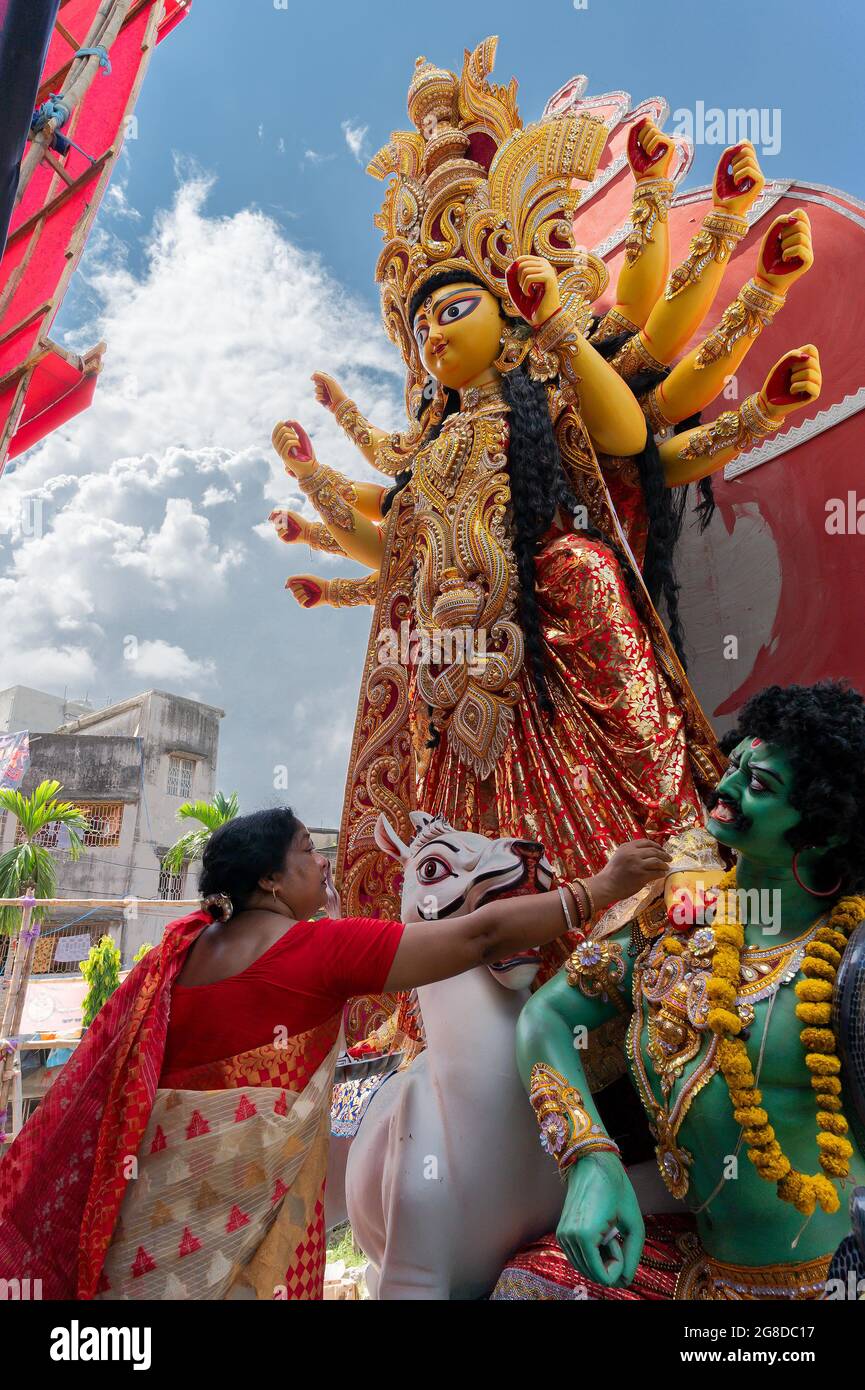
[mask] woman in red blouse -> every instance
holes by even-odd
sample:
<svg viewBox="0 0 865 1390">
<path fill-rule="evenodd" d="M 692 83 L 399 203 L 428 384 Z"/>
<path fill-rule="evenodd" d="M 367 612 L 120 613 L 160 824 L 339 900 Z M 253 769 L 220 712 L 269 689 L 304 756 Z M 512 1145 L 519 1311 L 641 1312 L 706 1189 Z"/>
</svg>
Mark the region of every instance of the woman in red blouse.
<svg viewBox="0 0 865 1390">
<path fill-rule="evenodd" d="M 0 1222 L 0 1277 L 40 1278 L 45 1298 L 225 1299 L 321 1298 L 325 1255 L 323 1209 L 331 1094 L 343 1006 L 353 996 L 420 986 L 552 940 L 563 932 L 562 907 L 557 893 L 488 903 L 465 916 L 410 924 L 372 919 L 312 919 L 325 904 L 330 873 L 304 825 L 287 809 L 271 809 L 238 818 L 217 830 L 205 850 L 201 883 L 204 908 L 172 924 L 102 1009 L 61 1076 L 4 1158 Z M 589 885 L 597 909 L 627 896 L 666 870 L 668 854 L 648 840 L 622 846 Z"/>
</svg>

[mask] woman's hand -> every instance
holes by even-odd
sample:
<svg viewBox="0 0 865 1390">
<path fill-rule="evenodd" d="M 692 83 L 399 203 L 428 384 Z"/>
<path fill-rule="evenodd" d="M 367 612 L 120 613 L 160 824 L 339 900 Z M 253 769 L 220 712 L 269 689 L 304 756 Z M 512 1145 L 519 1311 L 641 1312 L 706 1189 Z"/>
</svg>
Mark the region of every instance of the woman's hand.
<svg viewBox="0 0 865 1390">
<path fill-rule="evenodd" d="M 597 907 L 614 903 L 626 899 L 656 879 L 665 877 L 672 861 L 668 850 L 647 839 L 630 841 L 616 849 L 604 868 L 592 881 L 593 896 Z"/>
<path fill-rule="evenodd" d="M 584 1276 L 606 1287 L 625 1286 L 632 1282 L 641 1256 L 645 1237 L 644 1224 L 635 1191 L 619 1158 L 613 1153 L 587 1154 L 572 1166 L 567 1180 L 567 1193 L 556 1233 L 558 1241 L 571 1264 Z M 622 1244 L 609 1234 L 614 1228 L 622 1238 Z"/>
<path fill-rule="evenodd" d="M 276 423 L 272 435 L 272 444 L 283 462 L 287 475 L 301 479 L 309 477 L 314 471 L 317 465 L 314 450 L 308 435 L 298 421 L 288 420 Z"/>
<path fill-rule="evenodd" d="M 316 400 L 327 409 L 333 413 L 348 396 L 331 376 L 321 372 L 314 372 L 311 379 L 315 389 Z"/>
<path fill-rule="evenodd" d="M 812 343 L 785 354 L 771 369 L 759 393 L 760 405 L 773 420 L 782 421 L 790 414 L 819 398 L 822 385 L 822 376 L 818 349 Z"/>
</svg>

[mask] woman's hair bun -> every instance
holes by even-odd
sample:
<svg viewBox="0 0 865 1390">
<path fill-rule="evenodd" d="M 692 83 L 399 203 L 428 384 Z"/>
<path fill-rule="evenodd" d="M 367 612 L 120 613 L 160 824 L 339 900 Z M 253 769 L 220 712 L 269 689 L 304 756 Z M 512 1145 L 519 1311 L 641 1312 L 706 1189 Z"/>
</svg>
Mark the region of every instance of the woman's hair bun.
<svg viewBox="0 0 865 1390">
<path fill-rule="evenodd" d="M 202 900 L 202 908 L 207 911 L 217 920 L 225 921 L 229 920 L 233 913 L 233 903 L 228 894 L 216 892 L 206 895 Z"/>
</svg>

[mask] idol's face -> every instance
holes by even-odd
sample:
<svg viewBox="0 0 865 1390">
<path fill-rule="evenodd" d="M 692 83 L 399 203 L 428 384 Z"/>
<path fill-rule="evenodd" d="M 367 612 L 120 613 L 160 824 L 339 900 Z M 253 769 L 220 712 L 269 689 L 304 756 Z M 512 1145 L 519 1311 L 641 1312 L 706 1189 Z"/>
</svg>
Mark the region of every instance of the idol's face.
<svg viewBox="0 0 865 1390">
<path fill-rule="evenodd" d="M 470 282 L 448 285 L 435 291 L 424 301 L 415 314 L 413 329 L 423 363 L 432 376 L 446 387 L 460 389 L 475 381 L 490 368 L 500 352 L 503 323 L 497 299 L 492 293 Z"/>
<path fill-rule="evenodd" d="M 789 865 L 792 851 L 786 836 L 788 831 L 800 822 L 801 814 L 789 803 L 794 774 L 786 755 L 771 744 L 755 738 L 746 738 L 739 743 L 730 755 L 730 766 L 708 799 L 709 810 L 708 829 L 720 843 L 739 850 L 748 858 L 767 864 Z"/>
</svg>

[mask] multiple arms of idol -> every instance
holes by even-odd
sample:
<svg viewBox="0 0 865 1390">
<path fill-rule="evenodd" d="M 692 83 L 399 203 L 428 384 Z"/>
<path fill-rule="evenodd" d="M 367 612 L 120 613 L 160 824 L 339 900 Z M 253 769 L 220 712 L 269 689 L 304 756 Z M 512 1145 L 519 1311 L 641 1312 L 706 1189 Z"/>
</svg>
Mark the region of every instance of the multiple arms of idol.
<svg viewBox="0 0 865 1390">
<path fill-rule="evenodd" d="M 553 350 L 578 391 L 582 418 L 598 451 L 622 457 L 639 452 L 645 439 L 645 420 L 657 434 L 703 410 L 734 377 L 749 349 L 784 304 L 788 291 L 813 263 L 809 220 L 802 209 L 775 219 L 762 240 L 754 276 L 743 286 L 712 331 L 674 366 L 674 361 L 702 323 L 712 303 L 734 247 L 748 229 L 746 215 L 765 185 L 752 145 L 746 142 L 723 153 L 713 183 L 713 204 L 682 263 L 671 271 L 668 212 L 674 188 L 669 176 L 676 153 L 675 143 L 645 119 L 632 127 L 627 153 L 635 181 L 630 232 L 614 305 L 597 326 L 589 341 L 571 329 L 570 307 L 561 305 L 554 269 L 540 257 L 525 257 L 519 264 L 519 289 L 540 295 L 532 321 L 543 350 Z M 381 503 L 387 488 L 352 481 L 316 461 L 307 436 L 296 422 L 285 422 L 274 429 L 273 442 L 289 473 L 295 477 L 322 519 L 317 525 L 290 511 L 275 510 L 270 517 L 282 539 L 356 560 L 372 573 L 358 581 L 297 574 L 286 582 L 298 602 L 307 608 L 325 602 L 338 606 L 373 602 L 383 552 Z M 662 440 L 659 450 L 669 487 L 696 481 L 720 469 L 758 439 L 781 428 L 786 416 L 818 397 L 821 383 L 818 349 L 809 344 L 786 353 L 772 367 L 760 391 L 712 421 Z M 317 399 L 326 406 L 369 464 L 391 478 L 409 465 L 419 432 L 414 427 L 404 436 L 389 434 L 369 423 L 330 377 L 314 375 Z M 638 401 L 626 383 L 640 373 L 671 368 L 668 376 Z M 610 362 L 596 349 L 606 338 L 628 334 Z"/>
</svg>

